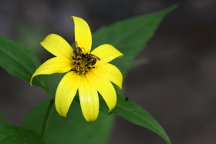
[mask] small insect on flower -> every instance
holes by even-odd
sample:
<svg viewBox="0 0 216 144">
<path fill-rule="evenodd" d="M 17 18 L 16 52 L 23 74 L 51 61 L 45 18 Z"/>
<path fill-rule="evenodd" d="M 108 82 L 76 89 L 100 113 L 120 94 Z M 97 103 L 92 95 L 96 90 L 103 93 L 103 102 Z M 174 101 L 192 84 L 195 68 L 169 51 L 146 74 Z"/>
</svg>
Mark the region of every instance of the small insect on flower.
<svg viewBox="0 0 216 144">
<path fill-rule="evenodd" d="M 47 75 L 57 73 L 66 73 L 63 77 L 58 86 L 56 91 L 55 100 L 55 106 L 58 113 L 62 116 L 66 117 L 67 113 L 72 102 L 78 90 L 79 92 L 79 98 L 82 111 L 84 118 L 88 121 L 93 121 L 97 119 L 99 111 L 99 101 L 98 92 L 100 94 L 106 103 L 110 111 L 116 106 L 117 99 L 116 92 L 112 84 L 113 83 L 117 85 L 122 90 L 122 85 L 123 77 L 121 73 L 117 67 L 109 63 L 109 62 L 118 57 L 122 56 L 124 55 L 113 46 L 109 44 L 104 44 L 99 46 L 90 52 L 92 45 L 92 37 L 91 32 L 89 26 L 86 21 L 79 17 L 71 16 L 74 21 L 75 43 L 74 50 L 67 41 L 60 36 L 56 34 L 51 34 L 46 37 L 41 43 L 44 48 L 55 56 L 42 64 L 38 67 L 32 76 L 30 83 L 32 83 L 33 78 L 38 75 Z"/>
<path fill-rule="evenodd" d="M 75 48 L 74 53 L 76 56 L 81 55 L 82 50 L 80 49 L 82 48 L 78 47 L 78 45 L 76 41 L 75 42 Z"/>
</svg>

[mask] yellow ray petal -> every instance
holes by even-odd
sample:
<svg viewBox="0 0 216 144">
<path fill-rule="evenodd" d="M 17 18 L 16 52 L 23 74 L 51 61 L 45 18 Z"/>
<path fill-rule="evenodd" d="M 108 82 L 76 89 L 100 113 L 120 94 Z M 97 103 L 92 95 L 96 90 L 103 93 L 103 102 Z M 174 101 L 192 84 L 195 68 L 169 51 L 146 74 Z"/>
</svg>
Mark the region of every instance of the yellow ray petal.
<svg viewBox="0 0 216 144">
<path fill-rule="evenodd" d="M 31 78 L 30 84 L 31 82 L 32 84 L 32 80 L 35 76 L 43 74 L 47 74 L 62 73 L 66 72 L 70 70 L 71 70 L 72 66 L 72 61 L 69 60 L 69 59 L 62 57 L 56 57 L 52 58 L 48 60 L 39 66 L 34 73 Z"/>
<path fill-rule="evenodd" d="M 117 85 L 121 90 L 122 88 L 123 77 L 122 74 L 119 69 L 115 66 L 109 63 L 105 63 L 105 64 L 99 66 L 94 69 L 94 70 L 99 76 L 100 74 L 102 78 L 103 77 L 107 78 L 107 80 L 112 82 Z"/>
<path fill-rule="evenodd" d="M 91 31 L 89 27 L 89 26 L 86 21 L 81 18 L 73 16 L 70 17 L 74 20 L 74 28 L 75 36 L 75 40 L 80 48 L 82 48 L 82 49 L 85 53 L 89 53 L 91 49 L 92 45 L 92 38 Z"/>
<path fill-rule="evenodd" d="M 56 91 L 55 102 L 56 109 L 59 114 L 65 117 L 66 117 L 67 113 L 72 102 L 76 94 L 80 81 L 80 76 L 76 73 L 72 71 L 70 72 L 69 72 L 63 77 L 58 86 Z"/>
<path fill-rule="evenodd" d="M 97 119 L 99 111 L 99 101 L 98 94 L 96 90 L 97 89 L 94 89 L 85 76 L 82 76 L 80 82 L 79 91 L 79 95 L 80 103 L 83 115 L 87 122 L 88 121 L 93 121 Z"/>
<path fill-rule="evenodd" d="M 122 56 L 124 55 L 113 46 L 109 44 L 105 44 L 101 45 L 93 50 L 92 53 L 93 54 L 101 59 L 97 61 L 96 65 L 99 65 L 109 62 L 118 57 Z"/>
<path fill-rule="evenodd" d="M 112 84 L 108 81 L 106 77 L 100 74 L 97 73 L 100 71 L 95 71 L 93 70 L 89 72 L 86 75 L 87 79 L 91 82 L 91 84 L 101 95 L 105 101 L 108 107 L 109 107 L 109 111 L 111 111 L 116 105 L 117 100 L 116 93 L 116 92 Z"/>
<path fill-rule="evenodd" d="M 70 59 L 71 59 L 73 52 L 72 48 L 65 39 L 64 39 L 60 36 L 56 34 L 51 34 L 47 36 L 41 43 L 41 44 L 45 49 L 51 53 L 56 56 L 63 57 Z"/>
</svg>

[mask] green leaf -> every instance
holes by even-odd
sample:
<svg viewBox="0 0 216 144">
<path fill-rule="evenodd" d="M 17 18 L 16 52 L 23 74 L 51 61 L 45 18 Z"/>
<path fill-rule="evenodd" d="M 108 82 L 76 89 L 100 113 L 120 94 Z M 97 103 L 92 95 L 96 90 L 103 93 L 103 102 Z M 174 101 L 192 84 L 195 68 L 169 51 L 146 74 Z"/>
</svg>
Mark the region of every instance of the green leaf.
<svg viewBox="0 0 216 144">
<path fill-rule="evenodd" d="M 147 42 L 151 39 L 161 22 L 168 13 L 169 13 L 177 7 L 177 4 L 166 9 L 156 13 L 151 14 L 132 18 L 122 21 L 120 21 L 116 23 L 106 27 L 104 27 L 95 32 L 93 36 L 93 47 L 95 48 L 100 45 L 106 43 L 114 45 L 114 46 L 124 54 L 124 56 L 120 58 L 113 61 L 113 62 L 122 72 L 124 76 L 125 76 L 130 68 L 131 68 L 134 61 L 135 56 L 146 46 Z"/>
<path fill-rule="evenodd" d="M 152 131 L 158 135 L 162 137 L 167 144 L 171 144 L 170 138 L 169 138 L 164 129 L 152 115 L 146 110 L 140 106 L 120 95 L 118 95 L 118 102 L 115 108 L 111 113 L 121 117 L 129 121 L 134 124 L 144 127 Z M 104 101 L 103 100 L 100 104 L 100 110 L 103 112 L 108 114 L 108 109 Z"/>
<path fill-rule="evenodd" d="M 52 107 L 49 118 L 47 119 L 51 120 L 47 124 L 46 128 L 44 132 L 44 140 L 46 144 L 61 144 L 59 143 L 70 144 L 74 143 L 77 144 L 86 144 L 84 143 L 93 144 L 106 144 L 109 138 L 113 122 L 113 117 L 107 115 L 101 112 L 97 121 L 91 122 L 86 122 L 83 117 L 81 113 L 80 107 L 78 103 L 74 102 L 68 114 L 67 118 L 62 117 L 57 114 L 54 108 L 55 107 Z M 25 118 L 23 125 L 23 127 L 27 129 L 32 130 L 40 134 L 42 133 L 42 128 L 46 114 L 46 111 L 49 104 L 49 101 L 44 101 L 44 102 L 32 110 Z"/>
<path fill-rule="evenodd" d="M 33 132 L 25 130 L 21 128 L 8 124 L 4 123 L 0 123 L 0 143 L 3 144 L 41 144 L 43 143 L 40 137 Z"/>
<path fill-rule="evenodd" d="M 151 15 L 140 16 L 123 21 L 117 23 L 107 27 L 102 28 L 93 35 L 94 47 L 104 43 L 108 43 L 113 45 L 124 54 L 124 56 L 112 62 L 123 72 L 124 78 L 127 73 L 132 66 L 135 57 L 145 46 L 150 39 L 151 39 L 159 25 L 166 15 L 177 7 L 177 4 L 168 8 L 157 13 L 149 14 Z M 133 123 L 146 128 L 154 132 L 160 136 L 169 144 L 171 143 L 169 138 L 165 131 L 162 127 L 146 110 L 134 103 L 130 102 L 126 102 L 124 98 L 121 97 L 121 92 L 118 91 L 118 103 L 113 113 L 117 114 L 117 115 L 122 117 Z"/>
<path fill-rule="evenodd" d="M 1 67 L 6 70 L 9 74 L 13 75 L 23 80 L 25 80 L 29 82 L 31 77 L 35 70 L 39 65 L 40 63 L 37 57 L 30 51 L 20 44 L 7 38 L 0 36 L 0 67 Z M 44 88 L 46 88 L 46 85 L 43 79 L 42 79 L 38 77 L 34 79 L 33 83 Z"/>
<path fill-rule="evenodd" d="M 132 102 L 125 99 L 126 98 L 122 96 L 118 96 L 118 103 L 115 109 L 114 109 L 112 113 L 117 114 L 115 115 L 120 116 L 137 125 L 142 126 L 154 132 L 160 136 L 169 144 L 171 144 L 171 142 L 168 136 L 165 131 L 162 127 L 155 119 L 152 115 L 148 113 L 145 109 L 138 105 Z"/>
</svg>

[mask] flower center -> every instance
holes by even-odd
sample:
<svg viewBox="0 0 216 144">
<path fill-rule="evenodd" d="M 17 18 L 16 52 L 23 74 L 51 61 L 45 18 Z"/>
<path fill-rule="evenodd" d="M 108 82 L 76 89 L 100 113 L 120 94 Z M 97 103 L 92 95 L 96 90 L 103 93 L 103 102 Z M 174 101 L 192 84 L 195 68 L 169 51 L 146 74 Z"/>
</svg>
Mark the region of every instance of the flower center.
<svg viewBox="0 0 216 144">
<path fill-rule="evenodd" d="M 96 68 L 95 67 L 94 65 L 96 64 L 97 60 L 101 60 L 98 57 L 92 54 L 87 53 L 83 53 L 83 52 L 80 47 L 77 47 L 76 45 L 74 52 L 74 56 L 72 58 L 73 62 L 73 66 L 75 66 L 71 69 L 79 74 L 85 74 L 92 69 Z"/>
</svg>

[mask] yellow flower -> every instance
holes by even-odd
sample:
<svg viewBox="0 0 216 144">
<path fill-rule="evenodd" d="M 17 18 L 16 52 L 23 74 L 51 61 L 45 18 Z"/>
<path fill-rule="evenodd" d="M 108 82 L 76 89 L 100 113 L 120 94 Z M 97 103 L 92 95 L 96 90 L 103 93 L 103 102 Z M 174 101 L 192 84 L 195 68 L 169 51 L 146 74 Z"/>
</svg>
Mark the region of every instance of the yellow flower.
<svg viewBox="0 0 216 144">
<path fill-rule="evenodd" d="M 59 84 L 56 91 L 55 102 L 56 109 L 59 114 L 66 117 L 67 113 L 72 102 L 78 90 L 79 92 L 79 98 L 82 111 L 84 118 L 88 121 L 93 121 L 97 119 L 99 111 L 99 101 L 98 92 L 99 92 L 109 108 L 110 111 L 115 107 L 117 99 L 116 92 L 112 84 L 113 83 L 117 85 L 121 90 L 123 77 L 121 73 L 117 67 L 107 62 L 124 55 L 111 45 L 109 44 L 105 44 L 101 45 L 96 48 L 90 53 L 91 48 L 92 44 L 92 37 L 90 29 L 86 21 L 78 17 L 72 16 L 73 21 L 74 19 L 75 43 L 74 50 L 67 41 L 60 36 L 56 34 L 51 34 L 46 37 L 41 43 L 41 44 L 48 52 L 52 53 L 55 57 L 48 60 L 39 66 L 36 70 L 32 76 L 31 83 L 34 76 L 45 74 L 63 73 L 67 72 L 62 79 Z"/>
</svg>

